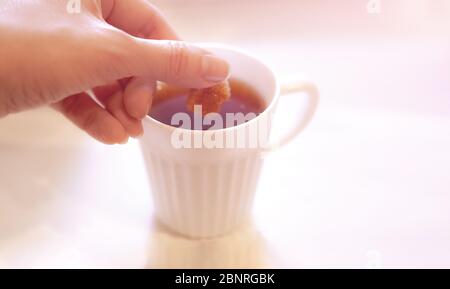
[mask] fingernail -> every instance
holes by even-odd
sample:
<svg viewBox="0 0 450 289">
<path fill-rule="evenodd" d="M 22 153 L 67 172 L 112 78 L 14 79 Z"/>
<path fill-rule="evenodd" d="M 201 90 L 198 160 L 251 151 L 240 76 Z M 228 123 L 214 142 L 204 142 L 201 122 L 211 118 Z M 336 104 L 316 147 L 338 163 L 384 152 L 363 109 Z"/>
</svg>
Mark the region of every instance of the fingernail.
<svg viewBox="0 0 450 289">
<path fill-rule="evenodd" d="M 213 55 L 204 55 L 202 58 L 202 71 L 204 78 L 208 81 L 216 82 L 220 82 L 228 78 L 229 74 L 229 67 L 228 63 L 224 60 L 220 58 Z"/>
</svg>

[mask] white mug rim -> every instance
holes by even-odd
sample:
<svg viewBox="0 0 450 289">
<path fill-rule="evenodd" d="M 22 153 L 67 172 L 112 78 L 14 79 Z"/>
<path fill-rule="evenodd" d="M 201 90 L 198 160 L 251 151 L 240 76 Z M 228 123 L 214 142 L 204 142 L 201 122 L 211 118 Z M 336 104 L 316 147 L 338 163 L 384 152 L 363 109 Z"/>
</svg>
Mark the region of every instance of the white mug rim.
<svg viewBox="0 0 450 289">
<path fill-rule="evenodd" d="M 270 74 L 274 83 L 275 89 L 274 94 L 270 102 L 267 106 L 265 110 L 256 117 L 245 123 L 230 127 L 226 128 L 211 130 L 195 130 L 175 127 L 161 122 L 147 115 L 146 116 L 143 121 L 152 123 L 164 129 L 172 131 L 177 130 L 184 131 L 190 133 L 200 134 L 209 133 L 218 133 L 225 132 L 242 128 L 251 125 L 270 112 L 274 109 L 278 99 L 280 96 L 280 87 L 278 79 L 272 69 L 265 63 L 259 59 L 253 56 L 242 49 L 229 45 L 218 43 L 194 43 L 198 46 L 203 48 L 208 49 L 208 47 L 222 49 L 227 50 L 238 53 L 254 60 L 262 65 Z"/>
</svg>

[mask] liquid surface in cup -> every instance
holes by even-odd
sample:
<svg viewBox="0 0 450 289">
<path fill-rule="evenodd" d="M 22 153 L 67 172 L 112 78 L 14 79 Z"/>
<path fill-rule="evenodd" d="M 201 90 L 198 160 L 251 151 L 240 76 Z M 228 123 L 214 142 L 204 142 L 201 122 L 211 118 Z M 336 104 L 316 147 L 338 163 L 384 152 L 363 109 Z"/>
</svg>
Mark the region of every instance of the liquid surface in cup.
<svg viewBox="0 0 450 289">
<path fill-rule="evenodd" d="M 213 116 L 210 114 L 202 117 L 201 112 L 191 112 L 186 105 L 189 93 L 188 89 L 166 86 L 159 89 L 153 101 L 152 108 L 149 114 L 150 117 L 163 123 L 169 125 L 176 127 L 182 127 L 188 129 L 200 129 L 204 130 L 213 129 L 220 129 L 235 126 L 246 122 L 252 119 L 264 111 L 268 105 L 265 100 L 254 88 L 242 81 L 237 79 L 230 79 L 231 96 L 229 100 L 224 103 L 217 115 Z M 171 118 L 178 113 L 182 113 L 189 117 L 191 123 L 173 123 Z M 194 123 L 194 118 L 203 120 L 200 127 Z M 215 120 L 219 115 L 222 121 L 217 123 Z"/>
</svg>

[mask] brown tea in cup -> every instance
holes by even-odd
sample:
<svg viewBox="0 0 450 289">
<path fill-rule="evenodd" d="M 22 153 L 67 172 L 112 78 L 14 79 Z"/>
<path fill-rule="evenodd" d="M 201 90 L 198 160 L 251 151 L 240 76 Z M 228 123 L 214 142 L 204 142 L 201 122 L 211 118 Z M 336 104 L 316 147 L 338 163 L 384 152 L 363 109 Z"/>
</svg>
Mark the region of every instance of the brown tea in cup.
<svg viewBox="0 0 450 289">
<path fill-rule="evenodd" d="M 199 91 L 176 87 L 160 83 L 150 111 L 149 116 L 158 121 L 171 126 L 180 127 L 181 125 L 172 122 L 174 114 L 181 113 L 188 115 L 192 122 L 190 128 L 199 129 L 195 127 L 194 120 L 195 114 L 200 114 L 201 117 L 208 118 L 208 113 L 213 112 L 217 113 L 223 120 L 223 124 L 220 128 L 225 128 L 241 124 L 240 120 L 244 119 L 248 121 L 255 117 L 264 111 L 267 107 L 266 101 L 255 89 L 239 79 L 231 79 L 228 81 L 229 89 L 229 98 L 217 97 L 217 100 L 222 103 L 213 104 L 203 101 L 197 101 L 193 103 L 195 94 L 199 95 Z M 254 117 L 237 118 L 232 123 L 225 121 L 229 114 L 235 115 L 240 114 L 246 116 L 252 116 Z M 211 128 L 212 124 L 203 124 L 200 129 L 207 130 Z M 214 93 L 208 96 L 211 91 L 207 91 L 200 97 L 215 97 Z M 216 87 L 218 93 L 222 92 L 227 93 L 225 87 Z M 200 111 L 193 111 L 193 105 L 198 103 L 203 105 L 198 107 Z M 207 111 L 206 116 L 203 110 L 204 105 Z"/>
<path fill-rule="evenodd" d="M 231 90 L 230 85 L 228 80 L 221 83 L 208 88 L 200 89 L 191 89 L 188 95 L 187 103 L 187 107 L 189 111 L 194 112 L 196 106 L 201 106 L 201 114 L 206 115 L 210 113 L 218 113 L 221 109 L 222 105 L 231 98 Z"/>
</svg>

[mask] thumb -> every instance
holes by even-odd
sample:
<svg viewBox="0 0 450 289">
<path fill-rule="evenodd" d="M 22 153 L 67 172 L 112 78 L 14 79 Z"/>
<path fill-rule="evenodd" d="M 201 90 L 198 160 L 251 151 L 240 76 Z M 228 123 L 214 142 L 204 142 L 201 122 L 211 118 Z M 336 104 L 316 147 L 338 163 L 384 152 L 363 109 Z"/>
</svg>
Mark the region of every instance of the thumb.
<svg viewBox="0 0 450 289">
<path fill-rule="evenodd" d="M 118 30 L 108 27 L 96 41 L 90 41 L 81 46 L 77 51 L 73 67 L 77 68 L 70 71 L 77 73 L 77 85 L 63 94 L 68 95 L 107 84 L 120 79 L 134 77 L 143 78 L 155 81 L 160 81 L 188 88 L 203 88 L 212 86 L 221 82 L 228 78 L 230 71 L 228 63 L 224 60 L 203 49 L 182 41 L 152 40 L 137 38 Z"/>
<path fill-rule="evenodd" d="M 130 59 L 133 71 L 136 76 L 141 76 L 185 87 L 196 88 L 210 87 L 227 79 L 229 75 L 229 66 L 227 62 L 205 50 L 185 42 L 177 41 L 155 40 L 139 39 L 135 37 L 136 45 L 131 53 Z"/>
</svg>

